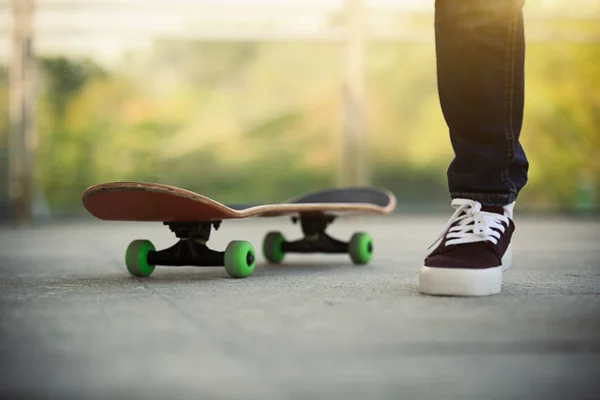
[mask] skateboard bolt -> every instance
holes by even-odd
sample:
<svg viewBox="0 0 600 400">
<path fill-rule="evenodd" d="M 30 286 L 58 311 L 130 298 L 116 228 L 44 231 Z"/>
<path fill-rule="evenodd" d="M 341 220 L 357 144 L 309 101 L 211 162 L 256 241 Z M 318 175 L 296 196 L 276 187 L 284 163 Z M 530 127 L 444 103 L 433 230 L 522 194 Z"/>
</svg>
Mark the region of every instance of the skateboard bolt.
<svg viewBox="0 0 600 400">
<path fill-rule="evenodd" d="M 368 245 L 368 249 L 367 247 L 368 253 L 372 253 L 373 251 L 373 245 L 371 241 Z"/>
<path fill-rule="evenodd" d="M 250 252 L 247 253 L 246 261 L 248 266 L 252 265 L 254 263 L 255 259 L 254 255 Z"/>
</svg>

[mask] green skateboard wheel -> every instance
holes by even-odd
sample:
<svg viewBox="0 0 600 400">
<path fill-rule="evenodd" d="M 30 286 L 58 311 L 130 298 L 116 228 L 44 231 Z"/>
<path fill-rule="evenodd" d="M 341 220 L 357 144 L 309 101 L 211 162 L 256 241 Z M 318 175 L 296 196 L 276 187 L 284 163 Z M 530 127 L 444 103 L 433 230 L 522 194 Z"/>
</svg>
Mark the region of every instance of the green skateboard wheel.
<svg viewBox="0 0 600 400">
<path fill-rule="evenodd" d="M 373 243 L 372 239 L 369 234 L 362 232 L 354 233 L 349 243 L 348 248 L 350 257 L 354 264 L 361 265 L 367 264 L 371 260 L 373 253 Z"/>
<path fill-rule="evenodd" d="M 149 240 L 136 240 L 131 242 L 126 251 L 126 267 L 130 274 L 137 277 L 146 277 L 152 274 L 156 266 L 148 264 L 147 258 L 149 251 L 156 251 L 154 246 Z"/>
<path fill-rule="evenodd" d="M 255 253 L 252 244 L 246 241 L 231 241 L 225 250 L 224 259 L 224 265 L 227 272 L 232 278 L 245 278 L 251 275 L 255 269 L 256 259 Z"/>
<path fill-rule="evenodd" d="M 285 238 L 281 232 L 268 232 L 263 241 L 263 254 L 267 261 L 271 263 L 277 264 L 282 262 L 285 256 L 282 246 L 285 241 Z"/>
</svg>

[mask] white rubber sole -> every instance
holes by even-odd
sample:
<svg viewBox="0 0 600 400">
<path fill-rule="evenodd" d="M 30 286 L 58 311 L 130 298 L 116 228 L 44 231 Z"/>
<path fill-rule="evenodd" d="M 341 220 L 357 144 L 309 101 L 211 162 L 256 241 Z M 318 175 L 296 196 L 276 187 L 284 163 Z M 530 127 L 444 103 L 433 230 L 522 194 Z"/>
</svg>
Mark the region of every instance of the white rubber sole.
<svg viewBox="0 0 600 400">
<path fill-rule="evenodd" d="M 505 271 L 512 266 L 512 245 L 509 245 L 502 259 L 502 265 L 498 267 L 478 270 L 461 268 L 441 268 L 422 266 L 419 272 L 419 291 L 424 294 L 446 296 L 487 296 L 500 293 L 502 286 L 503 271 Z"/>
</svg>

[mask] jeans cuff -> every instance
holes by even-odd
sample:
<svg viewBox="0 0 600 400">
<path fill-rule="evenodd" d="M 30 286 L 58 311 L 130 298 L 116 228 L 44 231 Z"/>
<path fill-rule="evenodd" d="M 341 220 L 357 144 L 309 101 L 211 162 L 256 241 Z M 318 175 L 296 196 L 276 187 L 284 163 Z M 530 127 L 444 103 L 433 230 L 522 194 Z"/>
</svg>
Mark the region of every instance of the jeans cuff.
<svg viewBox="0 0 600 400">
<path fill-rule="evenodd" d="M 517 195 L 515 194 L 496 194 L 474 193 L 454 192 L 450 193 L 452 199 L 458 198 L 474 200 L 479 202 L 485 206 L 504 206 L 512 203 L 516 201 Z"/>
</svg>

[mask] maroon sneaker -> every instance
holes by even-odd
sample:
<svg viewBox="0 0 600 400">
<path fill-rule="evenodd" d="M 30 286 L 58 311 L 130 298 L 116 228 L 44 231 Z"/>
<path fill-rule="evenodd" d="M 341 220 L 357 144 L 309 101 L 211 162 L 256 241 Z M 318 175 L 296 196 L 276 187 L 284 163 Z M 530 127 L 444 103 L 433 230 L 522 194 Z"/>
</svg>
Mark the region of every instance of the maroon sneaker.
<svg viewBox="0 0 600 400">
<path fill-rule="evenodd" d="M 479 202 L 467 199 L 453 199 L 452 206 L 457 209 L 448 222 L 442 234 L 429 249 L 433 249 L 427 256 L 419 272 L 419 291 L 426 294 L 456 296 L 484 296 L 501 292 L 503 272 L 512 265 L 512 247 L 510 243 L 515 226 L 512 220 L 514 203 L 501 207 L 482 206 Z"/>
</svg>

